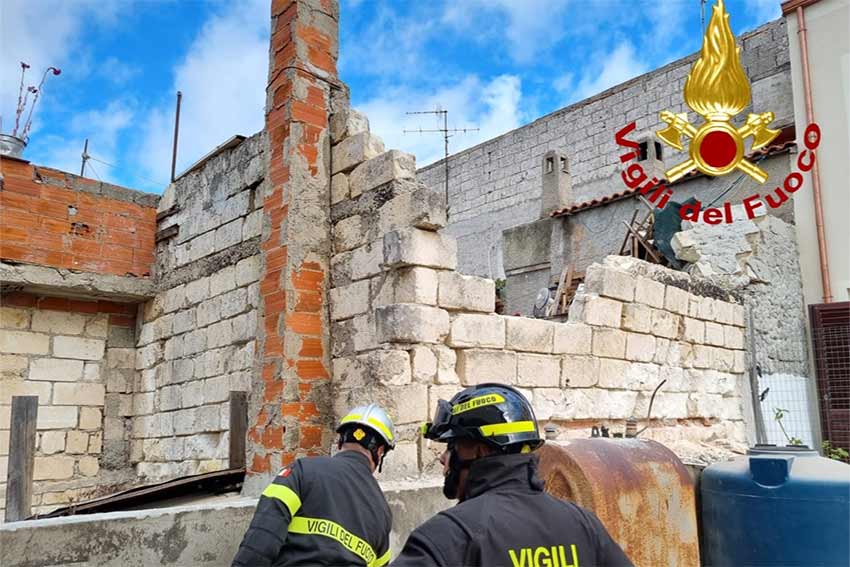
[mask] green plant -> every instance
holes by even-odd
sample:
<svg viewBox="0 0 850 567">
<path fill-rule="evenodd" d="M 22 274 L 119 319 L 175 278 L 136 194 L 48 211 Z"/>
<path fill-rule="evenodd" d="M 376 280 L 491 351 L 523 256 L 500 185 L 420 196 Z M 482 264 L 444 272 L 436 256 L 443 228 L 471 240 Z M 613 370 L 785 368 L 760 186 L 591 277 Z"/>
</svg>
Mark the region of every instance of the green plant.
<svg viewBox="0 0 850 567">
<path fill-rule="evenodd" d="M 825 457 L 835 460 L 850 463 L 850 452 L 840 447 L 834 447 L 829 440 L 822 442 L 823 453 Z"/>
<path fill-rule="evenodd" d="M 791 412 L 786 409 L 778 408 L 774 408 L 774 418 L 788 442 L 788 445 L 793 446 L 798 446 L 803 445 L 802 441 L 795 437 L 789 436 L 782 422 L 782 419 Z"/>
<path fill-rule="evenodd" d="M 506 285 L 506 279 L 496 279 L 494 283 L 495 283 L 495 289 L 497 297 L 504 298 L 504 293 Z"/>
</svg>

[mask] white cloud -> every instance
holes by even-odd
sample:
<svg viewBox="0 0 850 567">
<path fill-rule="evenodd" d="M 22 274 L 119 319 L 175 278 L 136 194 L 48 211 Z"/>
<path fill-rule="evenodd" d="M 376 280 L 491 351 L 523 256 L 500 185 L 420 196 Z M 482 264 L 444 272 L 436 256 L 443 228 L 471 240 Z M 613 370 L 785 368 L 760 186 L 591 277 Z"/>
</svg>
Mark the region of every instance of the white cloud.
<svg viewBox="0 0 850 567">
<path fill-rule="evenodd" d="M 180 90 L 183 94 L 178 155 L 178 173 L 234 134 L 252 135 L 264 127 L 265 90 L 268 68 L 269 9 L 266 0 L 252 0 L 251 2 L 227 7 L 225 11 L 212 16 L 201 29 L 185 56 L 174 68 L 173 92 Z M 171 93 L 161 104 L 151 109 L 143 121 L 136 161 L 142 164 L 148 176 L 158 179 L 169 179 L 173 136 L 174 99 Z"/>
<path fill-rule="evenodd" d="M 116 85 L 124 85 L 131 79 L 139 75 L 142 70 L 138 67 L 120 60 L 111 56 L 98 65 L 98 70 L 99 74 Z"/>
<path fill-rule="evenodd" d="M 560 79 L 562 87 L 569 87 L 568 102 L 582 100 L 644 73 L 648 70 L 646 61 L 636 57 L 634 48 L 629 42 L 622 42 L 612 52 L 597 60 L 604 61 L 600 68 L 596 66 L 586 67 L 579 82 L 573 87 L 571 78 L 568 84 L 563 82 L 564 76 Z"/>
<path fill-rule="evenodd" d="M 748 13 L 752 15 L 757 19 L 756 24 L 759 25 L 763 23 L 780 17 L 782 13 L 781 6 L 782 0 L 749 0 L 746 4 Z M 710 16 L 710 12 L 707 8 L 706 21 Z"/>
<path fill-rule="evenodd" d="M 520 126 L 524 117 L 521 107 L 521 81 L 517 76 L 501 75 L 485 83 L 473 74 L 452 85 L 433 89 L 428 92 L 416 91 L 402 85 L 386 92 L 382 96 L 369 99 L 355 106 L 369 117 L 372 132 L 380 136 L 388 148 L 400 149 L 416 155 L 419 168 L 443 157 L 443 139 L 440 133 L 402 133 L 406 129 L 437 129 L 442 127 L 442 120 L 435 116 L 407 116 L 405 112 L 441 108 L 448 109 L 448 128 L 478 128 L 480 131 L 455 134 L 450 140 L 450 153 L 455 153 Z"/>
<path fill-rule="evenodd" d="M 444 22 L 473 37 L 477 34 L 479 38 L 500 43 L 506 39 L 509 54 L 513 60 L 519 63 L 530 63 L 538 55 L 544 53 L 564 37 L 568 28 L 564 18 L 568 4 L 566 0 L 468 0 L 464 2 L 448 2 L 444 10 L 443 17 Z"/>
</svg>

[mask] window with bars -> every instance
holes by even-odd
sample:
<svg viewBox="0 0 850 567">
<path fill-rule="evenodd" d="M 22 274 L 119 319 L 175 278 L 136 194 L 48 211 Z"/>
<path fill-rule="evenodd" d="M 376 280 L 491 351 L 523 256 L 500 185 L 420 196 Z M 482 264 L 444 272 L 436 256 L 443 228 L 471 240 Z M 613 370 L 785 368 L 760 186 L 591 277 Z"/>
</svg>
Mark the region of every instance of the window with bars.
<svg viewBox="0 0 850 567">
<path fill-rule="evenodd" d="M 814 360 L 817 376 L 818 399 L 823 438 L 834 446 L 850 451 L 850 302 L 810 305 L 809 310 Z"/>
</svg>

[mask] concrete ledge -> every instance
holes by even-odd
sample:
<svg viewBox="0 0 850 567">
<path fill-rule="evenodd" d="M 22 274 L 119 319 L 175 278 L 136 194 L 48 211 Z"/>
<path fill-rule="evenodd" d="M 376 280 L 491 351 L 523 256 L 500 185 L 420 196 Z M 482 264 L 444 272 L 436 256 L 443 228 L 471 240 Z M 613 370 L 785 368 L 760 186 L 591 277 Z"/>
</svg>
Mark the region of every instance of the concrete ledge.
<svg viewBox="0 0 850 567">
<path fill-rule="evenodd" d="M 174 565 L 200 567 L 229 565 L 250 522 L 256 505 L 256 499 L 239 498 L 220 503 L 67 517 L 11 523 L 0 525 L 0 562 L 6 567 L 43 567 L 59 565 L 90 565 L 124 567 L 160 565 Z M 393 514 L 394 524 L 391 540 L 393 555 L 397 554 L 411 530 L 451 503 L 443 497 L 438 481 L 403 484 L 394 483 L 383 486 Z"/>
<path fill-rule="evenodd" d="M 15 291 L 24 291 L 35 294 L 43 294 L 137 302 L 146 300 L 154 296 L 154 285 L 151 278 L 143 277 L 131 277 L 70 271 L 66 269 L 24 264 L 0 263 L 0 286 L 4 292 Z"/>
</svg>

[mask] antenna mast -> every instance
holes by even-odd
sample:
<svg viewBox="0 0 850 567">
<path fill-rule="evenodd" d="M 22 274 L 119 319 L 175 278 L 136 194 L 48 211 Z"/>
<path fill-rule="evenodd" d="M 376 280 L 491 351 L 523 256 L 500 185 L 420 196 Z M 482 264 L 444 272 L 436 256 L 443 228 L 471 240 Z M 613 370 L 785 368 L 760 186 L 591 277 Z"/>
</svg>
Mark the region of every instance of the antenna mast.
<svg viewBox="0 0 850 567">
<path fill-rule="evenodd" d="M 448 147 L 450 134 L 474 132 L 479 130 L 479 128 L 455 128 L 449 129 L 447 123 L 448 110 L 443 110 L 438 107 L 437 109 L 428 111 L 418 111 L 406 112 L 407 115 L 421 115 L 430 114 L 442 116 L 443 120 L 443 127 L 436 129 L 427 129 L 403 130 L 403 133 L 442 133 L 444 138 L 444 168 L 445 190 L 446 207 L 447 217 L 449 212 L 449 168 L 448 163 L 449 151 Z"/>
<path fill-rule="evenodd" d="M 87 150 L 88 146 L 89 139 L 87 137 L 85 140 L 84 147 L 83 151 L 81 155 L 82 160 L 80 177 L 85 177 L 85 171 L 86 163 L 90 157 Z"/>
</svg>

